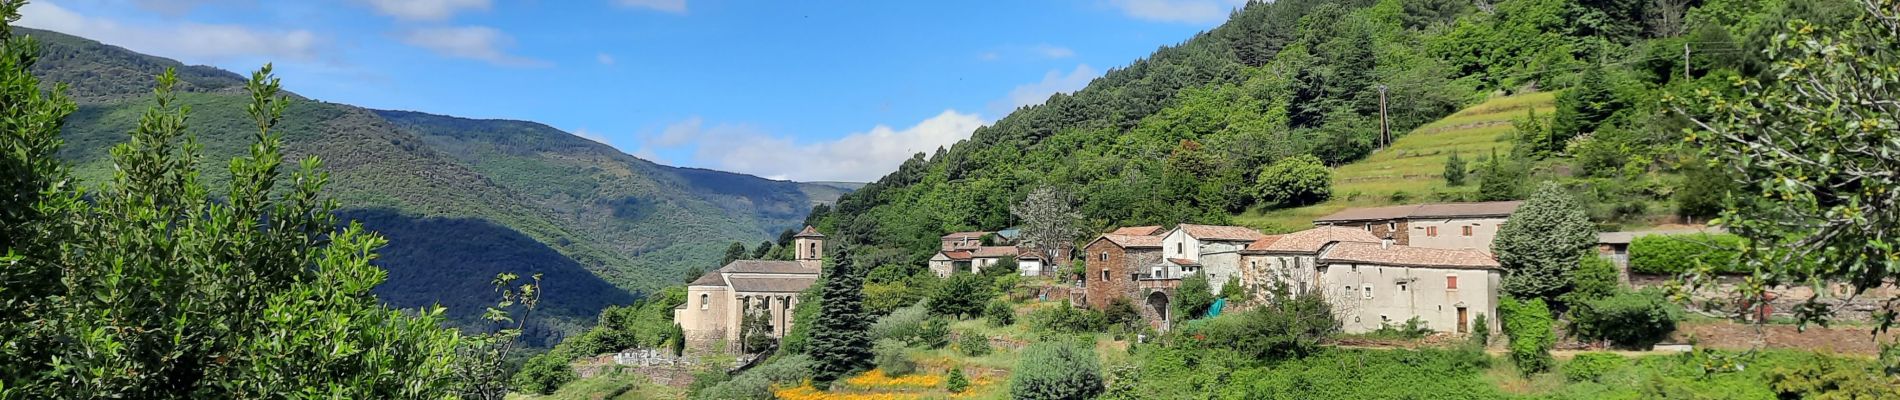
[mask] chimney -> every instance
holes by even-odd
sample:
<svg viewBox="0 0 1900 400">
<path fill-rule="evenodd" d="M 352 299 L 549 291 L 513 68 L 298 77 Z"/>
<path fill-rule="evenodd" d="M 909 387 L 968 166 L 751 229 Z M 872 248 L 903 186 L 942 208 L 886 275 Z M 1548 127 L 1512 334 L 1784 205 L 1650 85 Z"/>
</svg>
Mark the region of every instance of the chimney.
<svg viewBox="0 0 1900 400">
<path fill-rule="evenodd" d="M 1381 249 L 1390 249 L 1394 242 L 1394 238 L 1391 233 L 1387 233 L 1381 241 Z"/>
</svg>

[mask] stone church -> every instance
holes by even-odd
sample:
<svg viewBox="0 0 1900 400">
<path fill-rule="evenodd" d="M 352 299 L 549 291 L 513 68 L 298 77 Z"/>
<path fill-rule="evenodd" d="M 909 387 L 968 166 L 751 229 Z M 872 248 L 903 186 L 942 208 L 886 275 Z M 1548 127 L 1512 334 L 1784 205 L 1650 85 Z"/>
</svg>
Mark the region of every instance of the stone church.
<svg viewBox="0 0 1900 400">
<path fill-rule="evenodd" d="M 743 318 L 749 313 L 767 313 L 770 323 L 766 330 L 774 337 L 780 337 L 791 327 L 793 311 L 798 305 L 798 295 L 818 279 L 822 266 L 825 236 L 808 226 L 793 237 L 795 256 L 793 261 L 769 260 L 736 260 L 689 283 L 687 287 L 687 302 L 674 309 L 674 319 L 683 329 L 689 347 L 707 349 L 723 346 L 736 348 Z"/>
</svg>

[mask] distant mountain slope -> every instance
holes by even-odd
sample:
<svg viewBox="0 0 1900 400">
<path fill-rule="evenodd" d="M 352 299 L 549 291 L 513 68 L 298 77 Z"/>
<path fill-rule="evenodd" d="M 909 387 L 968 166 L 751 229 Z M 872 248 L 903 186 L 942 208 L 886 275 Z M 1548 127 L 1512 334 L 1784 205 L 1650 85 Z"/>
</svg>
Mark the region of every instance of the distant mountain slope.
<svg viewBox="0 0 1900 400">
<path fill-rule="evenodd" d="M 344 206 L 343 214 L 393 239 L 379 263 L 393 272 L 378 294 L 398 306 L 411 307 L 441 302 L 463 317 L 494 298 L 486 283 L 497 272 L 546 273 L 550 307 L 565 329 L 587 323 L 603 306 L 633 301 L 632 292 L 650 291 L 672 283 L 689 267 L 710 267 L 730 242 L 757 243 L 801 222 L 814 204 L 834 202 L 845 190 L 831 186 L 770 180 L 742 174 L 661 166 L 538 123 L 502 120 L 477 120 L 409 112 L 373 110 L 313 100 L 294 101 L 279 126 L 290 157 L 320 156 L 333 180 L 326 193 Z M 214 193 L 229 180 L 225 162 L 248 147 L 252 131 L 243 108 L 247 101 L 239 75 L 208 67 L 188 67 L 172 61 L 53 32 L 18 28 L 19 33 L 40 38 L 46 59 L 34 71 L 48 83 L 66 82 L 81 108 L 68 120 L 61 157 L 75 163 L 74 175 L 93 184 L 111 178 L 110 147 L 124 141 L 147 106 L 152 77 L 168 67 L 178 69 L 187 89 L 179 99 L 193 108 L 189 129 L 205 148 L 200 166 Z"/>
</svg>

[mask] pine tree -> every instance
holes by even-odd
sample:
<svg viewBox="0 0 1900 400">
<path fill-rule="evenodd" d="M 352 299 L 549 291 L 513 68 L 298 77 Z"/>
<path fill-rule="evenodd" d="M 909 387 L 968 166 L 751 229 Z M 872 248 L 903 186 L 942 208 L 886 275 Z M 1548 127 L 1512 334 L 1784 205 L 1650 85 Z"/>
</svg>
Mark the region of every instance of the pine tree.
<svg viewBox="0 0 1900 400">
<path fill-rule="evenodd" d="M 1446 160 L 1445 169 L 1443 176 L 1449 186 L 1461 186 L 1465 183 L 1466 173 L 1466 163 L 1455 150 Z"/>
<path fill-rule="evenodd" d="M 863 312 L 862 276 L 853 268 L 848 246 L 843 246 L 834 253 L 835 260 L 826 272 L 825 281 L 821 294 L 822 309 L 813 325 L 809 353 L 814 361 L 813 384 L 821 388 L 828 388 L 830 383 L 852 372 L 868 368 L 872 359 L 872 342 L 868 331 L 871 323 L 871 318 Z"/>
<path fill-rule="evenodd" d="M 1503 282 L 1505 292 L 1520 299 L 1554 299 L 1572 288 L 1572 271 L 1577 267 L 1581 254 L 1594 244 L 1596 231 L 1582 207 L 1556 183 L 1546 183 L 1501 226 L 1493 246 L 1500 264 L 1508 273 Z"/>
</svg>

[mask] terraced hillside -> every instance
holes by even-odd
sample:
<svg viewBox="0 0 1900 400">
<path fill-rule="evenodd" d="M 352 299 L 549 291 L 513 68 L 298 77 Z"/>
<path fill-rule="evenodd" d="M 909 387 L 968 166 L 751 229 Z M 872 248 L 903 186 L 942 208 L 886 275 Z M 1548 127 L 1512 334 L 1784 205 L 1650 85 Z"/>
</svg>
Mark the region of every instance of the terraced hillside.
<svg viewBox="0 0 1900 400">
<path fill-rule="evenodd" d="M 1394 141 L 1390 148 L 1380 150 L 1362 160 L 1335 168 L 1332 199 L 1313 206 L 1268 211 L 1252 210 L 1234 217 L 1237 223 L 1271 232 L 1288 232 L 1310 226 L 1311 220 L 1351 207 L 1379 206 L 1432 200 L 1435 194 L 1476 190 L 1476 178 L 1459 187 L 1449 187 L 1443 178 L 1445 161 L 1455 151 L 1469 163 L 1494 151 L 1506 155 L 1511 149 L 1512 121 L 1523 117 L 1533 107 L 1539 115 L 1550 115 L 1554 108 L 1555 94 L 1550 91 L 1494 98 L 1418 128 Z"/>
</svg>

